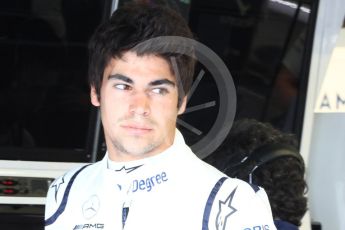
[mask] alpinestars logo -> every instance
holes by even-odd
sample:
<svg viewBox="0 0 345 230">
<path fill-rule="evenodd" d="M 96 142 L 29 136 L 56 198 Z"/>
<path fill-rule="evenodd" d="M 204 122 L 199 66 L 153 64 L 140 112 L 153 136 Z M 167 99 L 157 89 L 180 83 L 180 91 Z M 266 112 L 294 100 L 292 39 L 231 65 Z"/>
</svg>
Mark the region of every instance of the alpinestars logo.
<svg viewBox="0 0 345 230">
<path fill-rule="evenodd" d="M 50 187 L 54 187 L 55 189 L 55 200 L 57 203 L 57 195 L 60 188 L 60 186 L 64 184 L 64 176 L 60 178 L 54 182 L 54 184 Z"/>
<path fill-rule="evenodd" d="M 228 217 L 238 210 L 231 205 L 233 204 L 231 204 L 237 188 L 237 186 L 230 194 L 226 199 L 225 201 L 219 201 L 219 211 L 216 218 L 216 229 L 219 230 L 224 230 L 225 228 Z"/>
<path fill-rule="evenodd" d="M 143 165 L 139 165 L 137 166 L 126 168 L 126 166 L 124 166 L 121 168 L 117 170 L 114 171 L 119 172 L 120 172 L 124 170 L 127 174 L 133 171 L 142 166 Z"/>
</svg>

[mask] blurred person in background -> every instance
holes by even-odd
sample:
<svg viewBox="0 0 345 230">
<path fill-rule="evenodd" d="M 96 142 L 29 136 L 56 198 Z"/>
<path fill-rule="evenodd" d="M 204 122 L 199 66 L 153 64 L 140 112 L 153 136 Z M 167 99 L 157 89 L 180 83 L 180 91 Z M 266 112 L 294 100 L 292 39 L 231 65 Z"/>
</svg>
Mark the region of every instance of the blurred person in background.
<svg viewBox="0 0 345 230">
<path fill-rule="evenodd" d="M 297 149 L 297 141 L 294 135 L 290 134 L 284 133 L 274 128 L 269 124 L 260 122 L 253 119 L 244 119 L 236 121 L 226 139 L 218 149 L 204 160 L 225 173 L 229 176 L 242 179 L 248 182 L 254 186 L 259 186 L 265 189 L 269 199 L 275 223 L 278 230 L 297 230 L 301 224 L 301 220 L 307 210 L 307 199 L 305 195 L 307 187 L 305 179 L 305 167 L 304 162 Z"/>
</svg>

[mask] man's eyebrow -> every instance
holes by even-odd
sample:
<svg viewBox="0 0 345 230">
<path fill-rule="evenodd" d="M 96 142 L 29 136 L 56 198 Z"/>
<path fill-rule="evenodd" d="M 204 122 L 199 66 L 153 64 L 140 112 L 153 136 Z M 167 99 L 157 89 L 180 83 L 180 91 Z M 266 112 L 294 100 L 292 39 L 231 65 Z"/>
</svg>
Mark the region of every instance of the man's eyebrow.
<svg viewBox="0 0 345 230">
<path fill-rule="evenodd" d="M 166 79 L 158 79 L 160 80 L 156 80 L 149 83 L 150 86 L 152 86 L 165 85 L 163 84 L 169 85 L 173 87 L 175 87 L 175 83 L 173 81 Z"/>
<path fill-rule="evenodd" d="M 108 80 L 113 79 L 115 79 L 123 81 L 127 83 L 132 84 L 134 83 L 133 80 L 126 76 L 119 74 L 113 74 L 115 75 L 110 75 L 108 78 Z"/>
<path fill-rule="evenodd" d="M 173 87 L 175 87 L 175 83 L 173 81 L 166 79 L 158 79 L 160 80 L 155 80 L 149 83 L 149 86 L 167 85 L 169 85 Z M 120 74 L 113 74 L 115 75 L 110 75 L 108 78 L 108 80 L 113 79 L 115 79 L 123 81 L 130 84 L 134 84 L 134 81 L 130 78 L 124 75 Z"/>
</svg>

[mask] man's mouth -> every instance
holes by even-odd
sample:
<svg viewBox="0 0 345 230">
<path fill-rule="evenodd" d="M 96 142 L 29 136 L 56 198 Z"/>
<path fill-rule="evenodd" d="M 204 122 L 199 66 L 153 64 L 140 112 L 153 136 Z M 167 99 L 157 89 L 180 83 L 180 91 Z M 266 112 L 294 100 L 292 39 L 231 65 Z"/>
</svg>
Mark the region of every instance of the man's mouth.
<svg viewBox="0 0 345 230">
<path fill-rule="evenodd" d="M 137 135 L 141 135 L 146 134 L 152 131 L 153 129 L 150 127 L 145 125 L 131 124 L 123 124 L 125 125 L 121 125 L 121 126 L 124 130 L 130 134 Z"/>
</svg>

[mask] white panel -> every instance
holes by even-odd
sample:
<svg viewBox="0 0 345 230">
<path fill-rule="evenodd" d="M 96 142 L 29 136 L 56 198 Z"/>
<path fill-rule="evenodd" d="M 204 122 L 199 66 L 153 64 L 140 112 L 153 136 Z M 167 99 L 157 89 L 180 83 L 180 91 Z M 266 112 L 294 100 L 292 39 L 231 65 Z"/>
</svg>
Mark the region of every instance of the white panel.
<svg viewBox="0 0 345 230">
<path fill-rule="evenodd" d="M 85 164 L 86 163 L 73 163 L 51 162 L 44 162 L 22 161 L 14 161 L 0 160 L 0 176 L 7 176 L 30 177 L 36 177 L 55 178 L 62 175 L 67 171 L 78 166 Z"/>
<path fill-rule="evenodd" d="M 308 197 L 311 220 L 321 222 L 323 230 L 345 230 L 344 218 L 345 208 L 345 174 L 344 170 L 345 160 L 345 114 L 332 114 L 328 113 L 322 114 L 314 114 L 314 107 L 324 79 L 332 52 L 335 46 L 345 14 L 345 0 L 320 0 L 317 22 L 315 33 L 307 97 L 301 145 L 301 153 L 306 161 L 307 165 L 307 179 L 309 190 Z"/>
<path fill-rule="evenodd" d="M 310 149 L 308 178 L 309 188 L 309 199 L 312 219 L 322 223 L 322 229 L 343 230 L 345 229 L 345 221 L 344 217 L 345 211 L 345 174 L 344 170 L 345 160 L 345 114 L 317 114 L 315 117 L 314 133 Z"/>
</svg>

